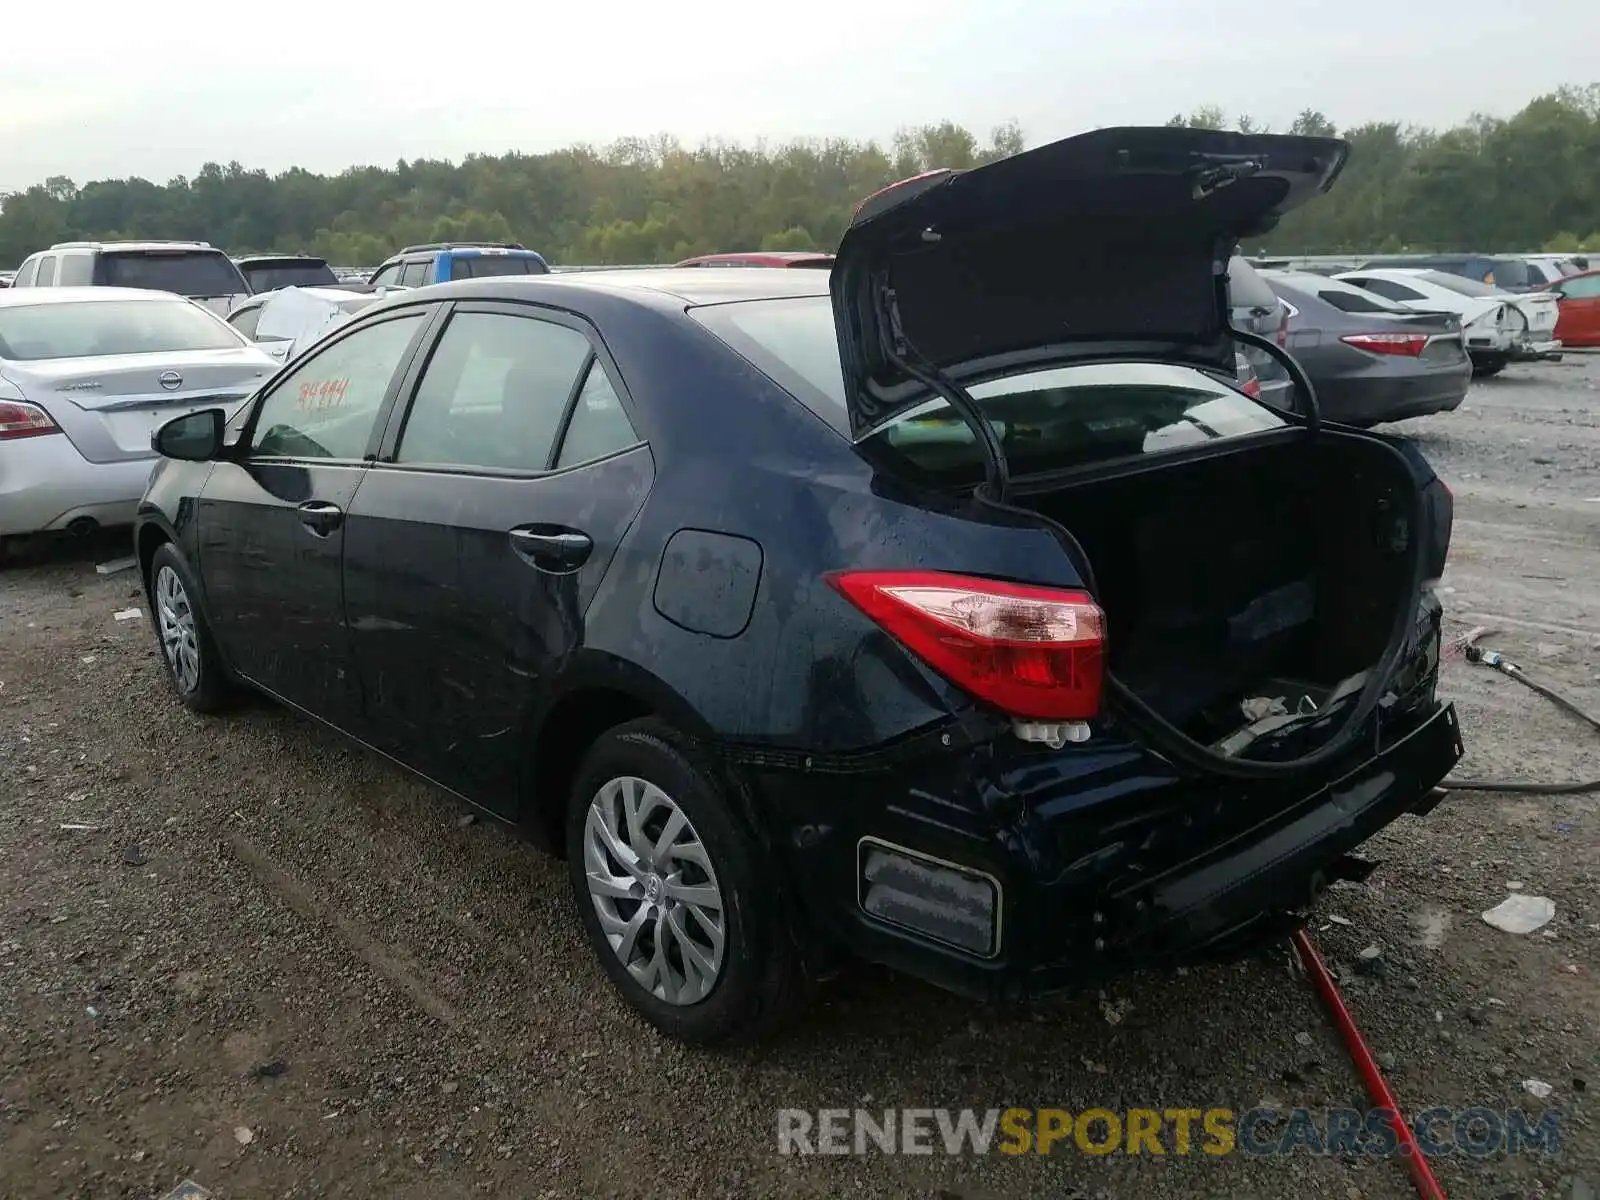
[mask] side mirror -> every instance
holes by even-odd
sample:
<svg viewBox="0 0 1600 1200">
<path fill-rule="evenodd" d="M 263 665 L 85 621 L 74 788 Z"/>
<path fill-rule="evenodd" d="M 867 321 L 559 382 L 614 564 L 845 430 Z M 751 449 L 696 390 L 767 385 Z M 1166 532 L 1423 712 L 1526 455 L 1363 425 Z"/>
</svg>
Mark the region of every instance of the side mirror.
<svg viewBox="0 0 1600 1200">
<path fill-rule="evenodd" d="M 157 454 L 176 460 L 202 462 L 218 458 L 223 447 L 224 431 L 227 415 L 223 409 L 212 408 L 193 412 L 172 419 L 160 426 L 151 436 L 151 447 Z"/>
</svg>

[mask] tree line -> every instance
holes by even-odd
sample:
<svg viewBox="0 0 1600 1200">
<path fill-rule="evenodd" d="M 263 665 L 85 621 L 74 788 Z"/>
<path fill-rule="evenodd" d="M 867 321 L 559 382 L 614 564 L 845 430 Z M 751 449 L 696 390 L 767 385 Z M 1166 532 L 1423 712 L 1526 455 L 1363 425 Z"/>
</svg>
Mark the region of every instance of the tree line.
<svg viewBox="0 0 1600 1200">
<path fill-rule="evenodd" d="M 902 130 L 889 142 L 828 139 L 748 146 L 716 142 L 690 148 L 670 137 L 624 139 L 604 148 L 582 145 L 541 154 L 469 155 L 462 163 L 422 159 L 321 175 L 297 167 L 273 176 L 230 161 L 160 184 L 139 178 L 78 183 L 61 176 L 0 198 L 0 264 L 11 265 L 56 240 L 194 237 L 240 252 L 312 252 L 340 265 L 374 265 L 404 244 L 433 241 L 516 241 L 569 264 L 669 262 L 698 253 L 755 249 L 833 249 L 859 199 L 883 185 L 933 167 L 970 167 L 1021 151 L 1026 142 L 1014 122 L 994 129 L 985 143 L 961 125 L 946 123 Z M 1353 146 L 1349 164 L 1330 194 L 1293 213 L 1253 250 L 1281 253 L 1392 252 L 1402 250 L 1600 250 L 1600 84 L 1541 95 L 1509 119 L 1478 116 L 1443 132 L 1397 122 L 1372 122 L 1341 130 L 1319 111 L 1304 110 L 1286 131 L 1344 136 Z M 1171 118 L 1169 125 L 1268 131 L 1250 118 L 1209 106 Z"/>
</svg>

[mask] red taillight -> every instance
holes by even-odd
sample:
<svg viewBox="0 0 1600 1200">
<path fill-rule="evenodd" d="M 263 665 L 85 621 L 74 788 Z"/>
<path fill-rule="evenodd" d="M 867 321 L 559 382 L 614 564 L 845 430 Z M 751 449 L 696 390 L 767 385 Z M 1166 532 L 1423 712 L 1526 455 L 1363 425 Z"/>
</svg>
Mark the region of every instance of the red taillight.
<svg viewBox="0 0 1600 1200">
<path fill-rule="evenodd" d="M 1087 593 L 995 581 L 933 571 L 845 571 L 828 574 L 827 581 L 902 645 L 964 690 L 1013 716 L 1050 720 L 1087 720 L 1099 714 L 1105 642 L 1105 616 Z"/>
<path fill-rule="evenodd" d="M 0 401 L 0 441 L 12 440 L 57 433 L 62 431 L 44 410 L 33 404 L 11 401 Z"/>
<path fill-rule="evenodd" d="M 851 220 L 859 220 L 910 198 L 938 182 L 955 174 L 951 168 L 934 168 L 892 183 L 869 194 L 856 205 Z"/>
<path fill-rule="evenodd" d="M 1347 335 L 1339 339 L 1344 343 L 1372 353 L 1413 357 L 1420 356 L 1429 341 L 1428 335 L 1412 333 L 1373 333 Z"/>
<path fill-rule="evenodd" d="M 1262 392 L 1261 385 L 1258 377 L 1253 375 L 1242 384 L 1240 390 L 1246 395 L 1254 399 L 1260 399 Z"/>
</svg>

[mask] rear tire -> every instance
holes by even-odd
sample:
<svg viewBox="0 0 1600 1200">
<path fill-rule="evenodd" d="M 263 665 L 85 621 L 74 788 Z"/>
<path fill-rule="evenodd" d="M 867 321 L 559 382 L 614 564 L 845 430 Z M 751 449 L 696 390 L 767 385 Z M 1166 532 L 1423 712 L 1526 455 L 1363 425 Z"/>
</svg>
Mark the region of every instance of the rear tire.
<svg viewBox="0 0 1600 1200">
<path fill-rule="evenodd" d="M 189 566 L 174 545 L 167 543 L 160 546 L 152 557 L 148 586 L 152 624 L 167 679 L 181 703 L 195 713 L 212 714 L 226 710 L 234 693 L 198 599 L 199 591 Z"/>
<path fill-rule="evenodd" d="M 1487 378 L 1498 374 L 1504 370 L 1508 364 L 1508 360 L 1503 357 L 1485 357 L 1473 360 L 1472 369 L 1473 378 Z"/>
<path fill-rule="evenodd" d="M 661 1032 L 692 1044 L 752 1042 L 770 1033 L 802 1005 L 807 987 L 800 956 L 786 923 L 771 867 L 711 769 L 664 722 L 648 717 L 607 730 L 589 749 L 576 779 L 567 812 L 566 839 L 570 879 L 584 929 L 609 978 L 627 1002 Z"/>
</svg>

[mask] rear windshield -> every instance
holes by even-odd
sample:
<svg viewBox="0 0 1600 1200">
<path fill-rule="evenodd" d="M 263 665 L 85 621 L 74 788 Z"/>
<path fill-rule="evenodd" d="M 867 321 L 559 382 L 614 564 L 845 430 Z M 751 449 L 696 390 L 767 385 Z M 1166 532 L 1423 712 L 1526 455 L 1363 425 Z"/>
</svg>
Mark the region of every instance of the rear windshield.
<svg viewBox="0 0 1600 1200">
<path fill-rule="evenodd" d="M 474 255 L 470 256 L 458 256 L 453 258 L 452 279 L 479 278 L 525 274 L 548 274 L 548 267 L 539 258 L 527 255 Z"/>
<path fill-rule="evenodd" d="M 154 298 L 147 300 L 125 300 L 58 302 L 0 308 L 0 358 L 21 361 L 238 348 L 245 343 L 232 328 L 188 301 Z"/>
<path fill-rule="evenodd" d="M 1346 313 L 1379 313 L 1397 315 L 1410 315 L 1412 311 L 1383 297 L 1350 284 L 1334 280 L 1302 277 L 1297 279 L 1274 279 L 1274 284 L 1280 286 L 1292 302 L 1299 302 L 1304 296 L 1313 295 L 1323 302 Z"/>
<path fill-rule="evenodd" d="M 234 265 L 221 251 L 105 251 L 98 256 L 95 271 L 95 283 L 99 285 L 166 291 L 189 297 L 203 298 L 246 294 L 250 290 Z"/>
<path fill-rule="evenodd" d="M 1442 271 L 1427 271 L 1420 274 L 1420 278 L 1458 294 L 1474 297 L 1490 297 L 1500 294 L 1501 288 Z"/>
<path fill-rule="evenodd" d="M 253 292 L 260 293 L 288 287 L 324 286 L 338 284 L 338 278 L 329 266 L 321 260 L 287 260 L 280 262 L 242 265 L 240 269 Z"/>
<path fill-rule="evenodd" d="M 1050 470 L 1155 452 L 1277 428 L 1285 421 L 1223 381 L 1197 369 L 1169 364 L 1131 362 L 1078 365 L 1025 372 L 969 387 L 1004 445 L 1012 471 Z M 843 434 L 849 434 L 841 368 L 830 301 L 824 296 L 751 301 L 692 308 L 691 315 Z M 868 444 L 936 475 L 966 478 L 982 470 L 983 457 L 971 431 L 943 400 L 933 399 L 870 436 Z"/>
</svg>

